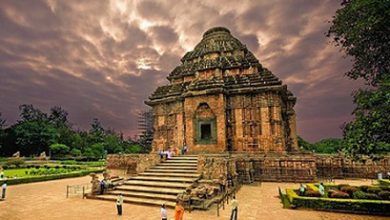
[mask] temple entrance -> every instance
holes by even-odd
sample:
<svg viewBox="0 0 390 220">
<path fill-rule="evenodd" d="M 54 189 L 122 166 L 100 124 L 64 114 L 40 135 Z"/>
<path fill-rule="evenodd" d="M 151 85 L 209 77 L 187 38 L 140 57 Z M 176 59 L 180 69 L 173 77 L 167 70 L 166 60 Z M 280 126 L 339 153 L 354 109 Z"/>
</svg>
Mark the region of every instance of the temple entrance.
<svg viewBox="0 0 390 220">
<path fill-rule="evenodd" d="M 194 121 L 194 129 L 195 133 L 194 135 L 196 144 L 215 144 L 217 140 L 216 135 L 217 134 L 216 129 L 217 131 L 216 122 L 216 117 L 215 115 L 210 108 L 207 103 L 201 103 L 198 107 L 195 114 Z"/>
</svg>

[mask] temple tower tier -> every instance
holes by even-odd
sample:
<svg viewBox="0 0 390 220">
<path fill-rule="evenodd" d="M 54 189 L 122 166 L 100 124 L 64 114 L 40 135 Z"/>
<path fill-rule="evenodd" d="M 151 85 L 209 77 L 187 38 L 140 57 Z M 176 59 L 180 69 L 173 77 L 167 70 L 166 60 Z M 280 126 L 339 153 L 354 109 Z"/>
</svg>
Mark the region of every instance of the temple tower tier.
<svg viewBox="0 0 390 220">
<path fill-rule="evenodd" d="M 231 152 L 282 153 L 297 151 L 296 121 L 294 107 L 296 99 L 283 83 L 268 70 L 262 66 L 255 56 L 237 39 L 232 36 L 229 30 L 223 27 L 215 27 L 205 32 L 202 39 L 195 47 L 193 51 L 187 52 L 181 60 L 181 65 L 177 66 L 168 76 L 169 84 L 157 88 L 146 103 L 153 108 L 154 128 L 153 151 L 165 150 L 169 148 L 180 148 L 186 145 L 191 154 L 202 153 L 216 153 Z"/>
</svg>

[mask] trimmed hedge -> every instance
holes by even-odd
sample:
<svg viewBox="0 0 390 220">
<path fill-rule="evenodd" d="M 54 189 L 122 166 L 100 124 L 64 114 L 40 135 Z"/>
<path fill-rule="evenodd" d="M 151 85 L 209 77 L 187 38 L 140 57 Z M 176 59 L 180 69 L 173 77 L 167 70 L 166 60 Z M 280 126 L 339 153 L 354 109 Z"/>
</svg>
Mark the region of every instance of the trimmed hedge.
<svg viewBox="0 0 390 220">
<path fill-rule="evenodd" d="M 303 197 L 299 196 L 295 193 L 293 189 L 286 189 L 287 198 L 288 198 L 291 204 L 298 208 L 308 208 L 317 210 L 334 211 L 346 212 L 353 213 L 368 214 L 383 215 L 390 216 L 390 201 L 376 200 L 345 199 L 329 198 L 323 198 Z"/>
<path fill-rule="evenodd" d="M 106 170 L 104 169 L 95 169 L 93 170 L 83 170 L 78 172 L 74 172 L 61 174 L 48 175 L 42 176 L 36 176 L 20 178 L 3 180 L 0 180 L 0 184 L 3 184 L 4 181 L 7 181 L 7 184 L 10 185 L 22 184 L 26 183 L 39 182 L 52 180 L 68 178 L 79 177 L 89 175 L 90 173 L 97 172 L 102 172 Z"/>
<path fill-rule="evenodd" d="M 386 179 L 385 179 L 378 180 L 379 184 L 382 185 L 386 186 L 390 186 L 390 180 Z"/>
</svg>

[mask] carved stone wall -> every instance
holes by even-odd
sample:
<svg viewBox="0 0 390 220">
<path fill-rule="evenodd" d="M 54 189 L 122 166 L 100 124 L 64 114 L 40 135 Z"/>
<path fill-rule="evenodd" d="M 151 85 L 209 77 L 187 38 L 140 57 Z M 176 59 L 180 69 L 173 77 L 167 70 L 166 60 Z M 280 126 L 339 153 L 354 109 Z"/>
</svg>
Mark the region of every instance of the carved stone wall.
<svg viewBox="0 0 390 220">
<path fill-rule="evenodd" d="M 107 169 L 112 175 L 127 176 L 132 176 L 142 172 L 151 167 L 159 163 L 160 159 L 157 154 L 108 154 L 107 157 Z"/>
<path fill-rule="evenodd" d="M 353 161 L 349 159 L 339 155 L 317 155 L 316 158 L 317 176 L 320 178 L 373 178 L 377 178 L 377 174 L 381 173 L 385 174 L 390 171 L 390 156 L 384 157 L 383 159 L 372 161 L 374 160 L 367 159 L 365 162 L 361 161 Z"/>
<path fill-rule="evenodd" d="M 255 181 L 295 182 L 312 182 L 316 177 L 316 167 L 315 158 L 311 155 L 266 156 L 262 154 L 234 154 L 228 155 L 225 154 L 221 155 L 200 155 L 198 158 L 198 171 L 202 174 L 204 179 L 216 179 L 221 175 L 225 175 L 229 174 L 238 178 L 241 182 L 248 183 Z"/>
</svg>

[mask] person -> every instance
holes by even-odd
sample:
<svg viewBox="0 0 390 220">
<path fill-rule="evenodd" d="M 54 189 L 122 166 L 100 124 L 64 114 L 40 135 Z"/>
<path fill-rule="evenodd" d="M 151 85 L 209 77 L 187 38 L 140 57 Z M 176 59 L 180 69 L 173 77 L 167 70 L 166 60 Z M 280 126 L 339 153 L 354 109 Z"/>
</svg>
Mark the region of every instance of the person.
<svg viewBox="0 0 390 220">
<path fill-rule="evenodd" d="M 304 195 L 306 191 L 306 188 L 305 187 L 301 182 L 299 190 L 299 194 L 300 196 L 304 196 Z"/>
<path fill-rule="evenodd" d="M 105 185 L 104 179 L 100 181 L 100 194 L 102 195 L 104 193 L 105 187 L 106 183 Z"/>
<path fill-rule="evenodd" d="M 176 203 L 175 212 L 175 220 L 183 220 L 184 211 L 184 207 L 182 206 L 181 202 L 177 201 Z"/>
<path fill-rule="evenodd" d="M 172 157 L 172 153 L 170 148 L 169 148 L 166 154 L 167 155 L 167 159 L 171 159 Z"/>
<path fill-rule="evenodd" d="M 184 145 L 183 150 L 183 155 L 185 155 L 188 151 L 188 146 L 186 145 Z"/>
<path fill-rule="evenodd" d="M 230 220 L 237 220 L 238 216 L 238 202 L 235 197 L 234 195 L 233 198 L 231 202 L 231 206 L 232 210 Z"/>
<path fill-rule="evenodd" d="M 321 182 L 319 186 L 319 192 L 321 195 L 322 197 L 325 193 L 325 188 L 322 182 Z"/>
<path fill-rule="evenodd" d="M 162 204 L 161 209 L 162 220 L 167 220 L 167 211 L 165 205 L 166 204 Z"/>
<path fill-rule="evenodd" d="M 123 202 L 123 198 L 122 194 L 119 194 L 116 201 L 117 211 L 117 213 L 120 217 L 122 214 L 122 208 Z"/>
<path fill-rule="evenodd" d="M 4 200 L 6 195 L 7 183 L 7 181 L 4 181 L 2 185 L 2 199 Z"/>
<path fill-rule="evenodd" d="M 218 180 L 219 186 L 220 193 L 224 193 L 226 188 L 226 181 L 225 177 L 221 174 L 219 177 L 219 182 Z"/>
<path fill-rule="evenodd" d="M 2 167 L 0 165 L 0 179 L 3 179 L 4 177 L 4 172 Z"/>
</svg>

